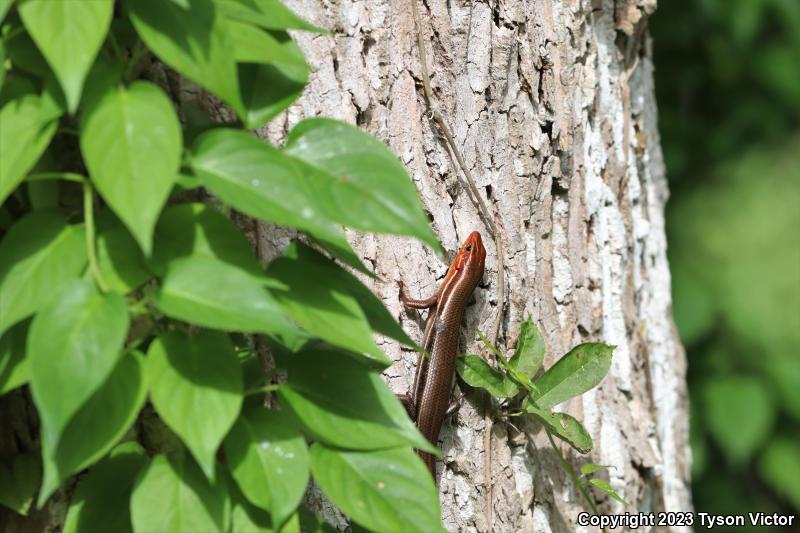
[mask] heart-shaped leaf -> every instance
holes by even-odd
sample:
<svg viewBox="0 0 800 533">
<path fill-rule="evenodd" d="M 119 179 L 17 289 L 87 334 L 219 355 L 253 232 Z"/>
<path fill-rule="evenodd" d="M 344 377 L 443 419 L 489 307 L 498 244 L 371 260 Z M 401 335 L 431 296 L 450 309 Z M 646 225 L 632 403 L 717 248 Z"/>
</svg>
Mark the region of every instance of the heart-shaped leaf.
<svg viewBox="0 0 800 533">
<path fill-rule="evenodd" d="M 52 442 L 43 437 L 42 446 L 44 477 L 39 496 L 40 506 L 48 498 L 64 479 L 92 464 L 108 452 L 129 430 L 146 400 L 147 392 L 147 385 L 145 380 L 143 355 L 138 352 L 133 352 L 122 358 L 106 381 L 77 412 L 70 420 L 58 443 Z"/>
<path fill-rule="evenodd" d="M 31 315 L 39 309 L 68 282 L 78 278 L 86 263 L 83 227 L 67 225 L 62 215 L 56 211 L 38 211 L 25 216 L 10 229 L 0 245 L 0 325 L 0 334 L 17 322 Z"/>
<path fill-rule="evenodd" d="M 217 449 L 238 416 L 242 401 L 242 376 L 237 356 L 229 339 L 221 332 L 203 331 L 192 337 L 173 331 L 160 336 L 151 345 L 148 352 L 147 369 L 151 400 L 161 418 L 185 443 L 209 478 L 213 479 Z"/>
<path fill-rule="evenodd" d="M 401 403 L 381 379 L 379 375 L 354 357 L 336 351 L 316 350 L 305 350 L 293 355 L 287 362 L 288 376 L 286 384 L 279 389 L 278 394 L 282 405 L 298 419 L 307 433 L 316 439 L 331 445 L 344 448 L 368 450 L 401 446 L 412 446 L 439 455 L 438 450 L 422 436 L 408 417 Z"/>
<path fill-rule="evenodd" d="M 134 532 L 197 532 L 222 533 L 228 530 L 230 522 L 231 503 L 224 482 L 220 479 L 211 485 L 196 464 L 187 456 L 169 459 L 163 455 L 157 455 L 140 475 L 134 487 L 130 502 L 131 518 Z"/>
<path fill-rule="evenodd" d="M 42 422 L 42 439 L 53 449 L 57 446 L 69 421 L 110 376 L 122 354 L 122 348 L 128 329 L 127 305 L 123 297 L 116 293 L 100 294 L 91 283 L 84 281 L 73 281 L 36 315 L 31 325 L 28 337 L 28 356 L 32 394 Z"/>
<path fill-rule="evenodd" d="M 131 531 L 130 498 L 136 477 L 147 462 L 145 452 L 137 442 L 127 442 L 116 447 L 109 456 L 94 466 L 80 482 L 71 502 L 62 533 L 91 533 L 99 529 L 121 533 Z"/>
<path fill-rule="evenodd" d="M 421 460 L 409 448 L 399 448 L 377 451 L 362 452 L 341 450 L 328 447 L 316 442 L 311 448 L 311 466 L 315 481 L 332 501 L 357 523 L 371 530 L 386 532 L 424 532 L 443 531 L 436 488 L 429 473 Z"/>
<path fill-rule="evenodd" d="M 44 98 L 37 95 L 28 94 L 7 102 L 0 110 L 0 144 L 3 154 L 0 158 L 0 203 L 2 203 L 24 178 L 40 157 L 49 144 L 57 128 L 58 115 L 47 105 Z"/>
<path fill-rule="evenodd" d="M 143 251 L 149 255 L 151 249 L 153 229 L 159 214 L 178 176 L 182 146 L 181 127 L 170 99 L 155 84 L 138 80 L 128 87 L 108 86 L 97 102 L 90 106 L 81 123 L 80 146 L 92 180 L 103 197 L 133 234 Z"/>
<path fill-rule="evenodd" d="M 285 148 L 286 153 L 309 164 L 314 170 L 304 170 L 318 182 L 326 184 L 324 191 L 320 191 L 320 198 L 327 203 L 326 210 L 339 223 L 364 231 L 415 236 L 436 249 L 440 247 L 420 204 L 416 189 L 401 162 L 384 144 L 358 128 L 336 120 L 316 118 L 302 121 L 290 131 Z"/>
<path fill-rule="evenodd" d="M 235 267 L 217 260 L 200 256 L 191 256 L 172 261 L 162 284 L 155 296 L 155 304 L 168 316 L 195 324 L 217 329 L 247 332 L 261 332 L 274 336 L 289 346 L 298 348 L 308 337 L 288 320 L 276 301 L 262 285 L 262 281 Z"/>
<path fill-rule="evenodd" d="M 254 255 L 250 244 L 236 224 L 221 213 L 202 203 L 192 203 L 168 207 L 163 212 L 155 229 L 153 254 L 148 262 L 153 270 L 161 277 L 165 274 L 169 262 L 182 257 L 193 256 L 202 256 L 223 261 L 239 268 L 255 276 L 263 276 L 263 270 Z"/>
<path fill-rule="evenodd" d="M 259 408 L 246 411 L 236 422 L 225 441 L 225 453 L 233 476 L 247 499 L 259 507 L 270 512 L 275 529 L 279 529 L 294 511 L 300 502 L 305 491 L 309 475 L 309 460 L 307 446 L 302 435 L 285 414 L 278 411 Z"/>
<path fill-rule="evenodd" d="M 374 332 L 394 339 L 410 347 L 417 349 L 416 345 L 403 330 L 386 308 L 381 300 L 355 276 L 300 241 L 294 241 L 286 248 L 282 260 L 287 260 L 292 262 L 309 273 L 308 282 L 315 285 L 323 292 L 328 290 L 351 295 L 355 298 Z"/>
<path fill-rule="evenodd" d="M 85 78 L 102 44 L 110 25 L 113 9 L 113 0 L 94 0 L 90 2 L 71 2 L 44 0 L 22 0 L 19 5 L 18 11 L 28 31 L 56 75 L 64 92 L 70 113 L 74 113 L 78 106 Z"/>
<path fill-rule="evenodd" d="M 371 327 L 358 301 L 345 285 L 336 283 L 335 278 L 331 284 L 327 277 L 319 277 L 320 269 L 311 262 L 287 257 L 279 257 L 272 261 L 267 268 L 267 275 L 283 287 L 270 287 L 270 292 L 286 314 L 312 334 L 336 346 L 358 353 L 362 353 L 380 365 L 387 366 L 391 363 L 373 341 Z"/>
<path fill-rule="evenodd" d="M 281 225 L 295 228 L 306 232 L 324 245 L 339 258 L 361 270 L 365 270 L 336 225 L 335 221 L 328 216 L 323 198 L 326 186 L 314 173 L 308 174 L 301 162 L 292 159 L 260 140 L 243 131 L 221 128 L 204 133 L 195 141 L 191 163 L 193 170 L 203 185 L 224 201 L 246 214 Z"/>
<path fill-rule="evenodd" d="M 237 79 L 235 49 L 225 19 L 211 0 L 165 0 L 158 2 L 147 0 L 128 0 L 126 4 L 130 18 L 137 32 L 145 43 L 162 61 L 188 78 L 210 90 L 231 106 L 242 116 L 242 107 Z"/>
</svg>

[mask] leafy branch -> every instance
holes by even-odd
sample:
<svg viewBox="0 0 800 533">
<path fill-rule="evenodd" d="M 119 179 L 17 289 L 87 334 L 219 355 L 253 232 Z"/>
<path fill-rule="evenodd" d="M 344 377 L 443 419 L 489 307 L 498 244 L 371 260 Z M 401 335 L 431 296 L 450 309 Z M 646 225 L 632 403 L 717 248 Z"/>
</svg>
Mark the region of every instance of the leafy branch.
<svg viewBox="0 0 800 533">
<path fill-rule="evenodd" d="M 543 365 L 545 349 L 543 338 L 534 323 L 529 319 L 523 322 L 513 355 L 507 357 L 490 342 L 481 331 L 477 333 L 498 362 L 499 368 L 492 367 L 483 357 L 476 355 L 466 355 L 457 359 L 456 368 L 459 375 L 469 386 L 487 391 L 500 407 L 500 416 L 504 418 L 518 417 L 535 419 L 542 425 L 561 464 L 593 512 L 597 514 L 595 502 L 589 495 L 588 488 L 593 487 L 628 505 L 603 479 L 588 477 L 604 467 L 590 463 L 585 464 L 579 477 L 554 441 L 552 436 L 559 438 L 581 454 L 589 454 L 593 445 L 591 436 L 579 421 L 566 413 L 551 411 L 554 406 L 584 393 L 600 383 L 609 370 L 614 347 L 600 343 L 585 343 L 574 347 L 546 371 L 535 377 Z"/>
<path fill-rule="evenodd" d="M 64 531 L 328 531 L 332 528 L 301 503 L 310 479 L 359 526 L 376 531 L 441 531 L 441 516 L 435 485 L 413 448 L 437 451 L 419 432 L 379 374 L 390 362 L 374 342 L 375 333 L 415 346 L 382 303 L 351 271 L 375 277 L 348 243 L 343 229 L 403 235 L 439 248 L 413 184 L 401 162 L 380 141 L 348 124 L 324 118 L 303 119 L 278 146 L 251 135 L 300 97 L 310 70 L 288 30 L 327 33 L 296 16 L 277 0 L 95 0 L 91 2 L 0 1 L 0 305 L 0 400 L 31 401 L 41 424 L 39 439 L 20 438 L 20 453 L 0 451 L 0 503 L 23 516 L 48 504 L 52 495 L 82 472 L 67 513 Z M 263 265 L 233 216 L 237 213 L 297 231 L 300 238 Z M 162 71 L 191 80 L 226 104 L 237 118 L 220 124 L 167 91 Z M 267 345 L 276 365 L 266 372 L 254 347 Z"/>
</svg>

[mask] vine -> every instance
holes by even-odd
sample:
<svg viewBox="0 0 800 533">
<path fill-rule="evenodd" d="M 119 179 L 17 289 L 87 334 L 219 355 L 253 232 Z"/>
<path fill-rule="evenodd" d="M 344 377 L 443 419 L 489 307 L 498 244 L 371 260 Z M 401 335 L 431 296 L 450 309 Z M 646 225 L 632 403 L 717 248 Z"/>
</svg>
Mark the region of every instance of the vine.
<svg viewBox="0 0 800 533">
<path fill-rule="evenodd" d="M 291 105 L 304 89 L 310 68 L 287 30 L 325 32 L 297 17 L 277 0 L 97 0 L 90 2 L 0 1 L 0 329 L 0 410 L 32 401 L 37 439 L 9 433 L 0 437 L 0 504 L 23 516 L 47 505 L 56 493 L 69 504 L 63 531 L 329 531 L 333 528 L 302 503 L 310 478 L 357 525 L 376 531 L 442 530 L 436 487 L 413 448 L 437 451 L 417 430 L 378 373 L 390 363 L 373 340 L 376 333 L 415 347 L 380 301 L 346 267 L 374 276 L 347 243 L 341 228 L 409 236 L 439 249 L 406 169 L 383 144 L 348 124 L 323 118 L 302 120 L 288 132 L 285 144 L 275 147 L 250 134 Z M 202 87 L 233 109 L 236 121 L 214 124 L 178 107 L 153 61 Z M 267 264 L 259 263 L 246 237 L 230 217 L 237 213 L 296 230 L 301 238 Z M 268 345 L 283 380 L 273 384 L 256 357 L 256 345 Z M 199 186 L 209 194 L 186 194 Z"/>
</svg>

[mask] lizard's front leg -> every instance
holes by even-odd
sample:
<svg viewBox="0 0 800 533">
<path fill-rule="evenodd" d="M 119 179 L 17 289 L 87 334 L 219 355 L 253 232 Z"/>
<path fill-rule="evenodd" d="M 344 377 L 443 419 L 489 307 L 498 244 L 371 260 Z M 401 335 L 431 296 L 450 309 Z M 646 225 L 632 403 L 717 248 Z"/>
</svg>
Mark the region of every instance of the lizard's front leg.
<svg viewBox="0 0 800 533">
<path fill-rule="evenodd" d="M 438 291 L 430 297 L 426 299 L 414 299 L 408 294 L 402 281 L 398 281 L 399 291 L 399 300 L 407 307 L 417 309 L 428 309 L 435 306 L 438 302 L 439 293 Z"/>
</svg>

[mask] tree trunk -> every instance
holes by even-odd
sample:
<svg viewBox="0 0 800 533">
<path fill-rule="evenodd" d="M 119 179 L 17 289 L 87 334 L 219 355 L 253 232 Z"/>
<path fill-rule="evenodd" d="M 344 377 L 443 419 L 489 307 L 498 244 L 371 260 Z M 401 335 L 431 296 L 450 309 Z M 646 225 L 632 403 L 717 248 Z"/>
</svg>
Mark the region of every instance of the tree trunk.
<svg viewBox="0 0 800 533">
<path fill-rule="evenodd" d="M 474 332 L 491 330 L 499 309 L 503 312 L 498 345 L 512 349 L 522 320 L 531 315 L 547 340 L 546 368 L 576 343 L 600 340 L 616 346 L 611 371 L 599 387 L 561 407 L 584 422 L 596 445 L 588 458 L 563 449 L 574 466 L 588 461 L 613 466 L 607 473 L 612 487 L 632 505 L 628 509 L 595 493 L 601 512 L 691 511 L 685 357 L 671 318 L 670 274 L 666 254 L 664 207 L 668 193 L 657 128 L 651 47 L 645 28 L 655 0 L 600 1 L 516 0 L 481 2 L 422 0 L 296 0 L 287 4 L 306 19 L 335 33 L 331 35 L 295 34 L 314 72 L 303 97 L 287 114 L 259 133 L 275 143 L 302 117 L 324 115 L 354 123 L 387 143 L 408 168 L 443 246 L 452 252 L 472 229 L 482 231 L 488 253 L 486 274 L 466 315 L 461 342 L 467 353 L 486 353 Z M 439 443 L 446 457 L 437 466 L 445 526 L 452 531 L 575 531 L 578 512 L 589 511 L 550 447 L 545 434 L 535 426 L 516 428 L 497 420 L 491 426 L 489 485 L 484 477 L 485 423 L 480 403 L 471 398 L 442 430 Z M 377 281 L 364 279 L 413 336 L 422 337 L 421 317 L 401 309 L 395 281 L 402 279 L 416 298 L 430 296 L 444 275 L 448 262 L 412 239 L 350 233 L 352 245 L 381 278 Z M 504 240 L 506 301 L 498 302 L 498 250 L 469 195 L 462 174 L 426 110 L 410 1 L 419 1 L 434 95 Z M 396 362 L 384 375 L 394 391 L 408 391 L 417 356 L 388 341 L 382 347 Z M 260 254 L 268 258 L 281 248 L 286 234 L 260 226 Z"/>
</svg>

